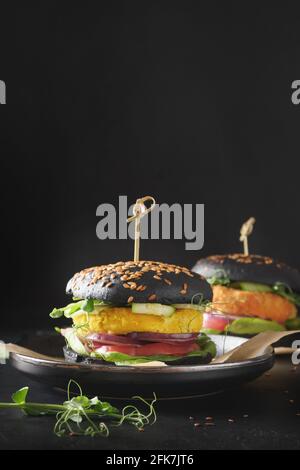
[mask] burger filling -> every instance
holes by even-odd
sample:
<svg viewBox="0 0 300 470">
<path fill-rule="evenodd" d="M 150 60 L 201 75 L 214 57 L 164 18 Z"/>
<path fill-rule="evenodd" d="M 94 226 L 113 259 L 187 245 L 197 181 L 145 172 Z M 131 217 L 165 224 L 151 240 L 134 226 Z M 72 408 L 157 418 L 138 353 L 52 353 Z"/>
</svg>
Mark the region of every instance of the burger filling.
<svg viewBox="0 0 300 470">
<path fill-rule="evenodd" d="M 207 279 L 212 284 L 213 294 L 213 308 L 217 310 L 204 314 L 202 331 L 215 333 L 227 331 L 234 334 L 245 335 L 250 335 L 269 330 L 280 331 L 287 329 L 296 329 L 300 327 L 300 320 L 297 316 L 297 306 L 300 306 L 300 296 L 291 291 L 288 287 L 281 283 L 271 286 L 249 282 L 232 282 L 224 276 Z"/>
<path fill-rule="evenodd" d="M 91 300 L 87 301 L 83 300 L 73 303 L 62 309 L 54 309 L 50 315 L 55 318 L 63 315 L 73 320 L 73 327 L 62 329 L 61 332 L 70 348 L 81 356 L 89 356 L 97 359 L 101 359 L 119 364 L 129 364 L 153 361 L 160 361 L 167 362 L 189 357 L 201 358 L 210 355 L 212 359 L 216 353 L 215 345 L 205 334 L 199 335 L 202 324 L 202 311 L 195 306 L 169 306 L 157 304 L 133 304 L 128 307 L 115 307 Z"/>
</svg>

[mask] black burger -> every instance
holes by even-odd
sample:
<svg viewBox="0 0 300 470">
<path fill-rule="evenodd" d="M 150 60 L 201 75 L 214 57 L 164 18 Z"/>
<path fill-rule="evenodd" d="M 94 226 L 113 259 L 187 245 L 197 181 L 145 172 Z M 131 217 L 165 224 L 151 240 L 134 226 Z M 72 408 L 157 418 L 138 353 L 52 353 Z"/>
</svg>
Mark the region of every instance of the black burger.
<svg viewBox="0 0 300 470">
<path fill-rule="evenodd" d="M 199 334 L 202 326 L 203 314 L 203 304 L 212 300 L 212 287 L 201 275 L 192 272 L 187 268 L 155 261 L 128 261 L 88 268 L 74 275 L 67 285 L 67 293 L 73 296 L 73 302 L 63 308 L 54 308 L 50 315 L 53 319 L 64 315 L 73 321 L 72 327 L 61 329 L 61 333 L 65 337 L 68 347 L 65 351 L 66 357 L 72 360 L 88 360 L 93 359 L 127 365 L 152 361 L 161 361 L 174 364 L 183 363 L 209 363 L 216 353 L 215 344 L 204 334 Z"/>
<path fill-rule="evenodd" d="M 193 268 L 193 272 L 203 275 L 211 285 L 213 290 L 213 306 L 215 310 L 204 314 L 203 331 L 214 333 L 226 331 L 238 335 L 252 335 L 269 330 L 281 331 L 287 329 L 296 329 L 300 327 L 300 320 L 297 315 L 300 304 L 300 272 L 296 269 L 292 268 L 285 264 L 268 257 L 256 255 L 232 254 L 211 256 L 199 260 Z"/>
</svg>

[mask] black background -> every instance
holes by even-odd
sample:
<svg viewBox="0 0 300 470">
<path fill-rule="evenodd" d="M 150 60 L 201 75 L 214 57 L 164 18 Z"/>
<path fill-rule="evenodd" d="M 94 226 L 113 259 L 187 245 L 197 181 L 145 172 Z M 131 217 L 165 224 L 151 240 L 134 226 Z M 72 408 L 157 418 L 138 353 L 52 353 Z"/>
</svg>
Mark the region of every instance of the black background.
<svg viewBox="0 0 300 470">
<path fill-rule="evenodd" d="M 96 207 L 103 202 L 117 203 L 119 195 L 127 195 L 131 204 L 139 196 L 151 194 L 161 203 L 205 203 L 205 244 L 202 252 L 184 251 L 184 241 L 142 241 L 142 256 L 191 266 L 197 258 L 212 253 L 240 250 L 238 235 L 240 224 L 252 214 L 258 221 L 250 241 L 250 250 L 274 256 L 300 267 L 299 233 L 298 174 L 300 108 L 291 103 L 291 82 L 300 78 L 300 10 L 290 6 L 268 7 L 224 2 L 223 6 L 204 7 L 201 2 L 81 2 L 81 7 L 46 1 L 1 7 L 0 50 L 0 78 L 7 84 L 7 105 L 0 107 L 1 200 L 2 204 L 2 309 L 6 312 L 1 321 L 2 327 L 50 326 L 48 310 L 66 303 L 64 288 L 70 276 L 83 267 L 132 258 L 133 241 L 99 241 L 96 236 Z"/>
</svg>

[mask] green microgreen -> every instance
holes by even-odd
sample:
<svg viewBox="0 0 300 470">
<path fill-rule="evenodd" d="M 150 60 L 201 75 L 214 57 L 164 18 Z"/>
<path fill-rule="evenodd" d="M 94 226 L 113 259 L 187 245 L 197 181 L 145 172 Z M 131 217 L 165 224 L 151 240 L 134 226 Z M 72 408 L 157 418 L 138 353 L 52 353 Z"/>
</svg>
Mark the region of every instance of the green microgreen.
<svg viewBox="0 0 300 470">
<path fill-rule="evenodd" d="M 136 396 L 132 398 L 140 401 L 147 411 L 144 413 L 136 405 L 127 405 L 121 410 L 115 407 L 108 402 L 102 401 L 96 396 L 91 399 L 83 394 L 82 390 L 79 384 L 73 380 L 70 380 L 67 389 L 67 400 L 61 404 L 33 403 L 26 401 L 29 387 L 24 387 L 17 391 L 12 396 L 12 402 L 8 403 L 0 403 L 0 409 L 9 408 L 17 408 L 22 410 L 25 414 L 33 416 L 50 415 L 56 415 L 56 422 L 54 428 L 54 433 L 59 437 L 69 435 L 100 436 L 107 437 L 110 433 L 110 429 L 124 424 L 128 424 L 133 426 L 139 430 L 143 430 L 146 425 L 154 424 L 156 420 L 156 413 L 154 407 L 157 395 L 153 394 L 153 401 L 148 401 L 141 397 Z M 75 386 L 77 390 L 77 394 L 74 397 L 71 388 Z"/>
</svg>

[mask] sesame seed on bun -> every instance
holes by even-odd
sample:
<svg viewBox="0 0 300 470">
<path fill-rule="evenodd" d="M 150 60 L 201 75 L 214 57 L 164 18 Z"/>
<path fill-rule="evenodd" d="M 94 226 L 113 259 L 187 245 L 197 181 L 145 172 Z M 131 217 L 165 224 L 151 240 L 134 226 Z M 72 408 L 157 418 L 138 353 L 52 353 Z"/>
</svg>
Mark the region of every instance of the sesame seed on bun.
<svg viewBox="0 0 300 470">
<path fill-rule="evenodd" d="M 279 281 L 287 285 L 296 292 L 300 292 L 300 272 L 296 269 L 289 266 L 284 263 L 265 256 L 255 255 L 233 254 L 227 254 L 225 255 L 216 255 L 201 259 L 193 267 L 192 271 L 201 275 L 207 278 L 213 277 L 217 272 L 222 272 L 233 282 L 239 281 L 261 283 L 269 285 L 273 285 Z"/>
<path fill-rule="evenodd" d="M 89 298 L 106 302 L 116 306 L 125 306 L 133 302 L 138 303 L 184 304 L 192 302 L 196 295 L 202 299 L 210 301 L 212 298 L 212 290 L 209 284 L 201 275 L 191 271 L 187 268 L 183 267 L 156 261 L 128 261 L 112 264 L 97 266 L 85 269 L 74 275 L 67 284 L 66 292 L 76 298 L 84 299 Z"/>
</svg>

